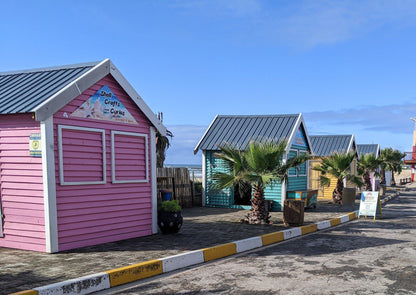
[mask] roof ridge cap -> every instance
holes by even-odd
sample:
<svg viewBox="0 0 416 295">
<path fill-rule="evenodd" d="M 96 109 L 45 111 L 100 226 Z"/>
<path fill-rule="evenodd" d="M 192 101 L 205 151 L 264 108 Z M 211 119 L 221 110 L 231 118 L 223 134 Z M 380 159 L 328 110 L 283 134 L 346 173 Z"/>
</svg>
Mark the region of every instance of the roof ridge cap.
<svg viewBox="0 0 416 295">
<path fill-rule="evenodd" d="M 254 117 L 269 117 L 286 116 L 286 117 L 293 116 L 299 116 L 299 113 L 295 114 L 269 114 L 251 115 L 217 115 L 218 118 L 223 117 L 221 118 L 228 117 Z"/>
</svg>

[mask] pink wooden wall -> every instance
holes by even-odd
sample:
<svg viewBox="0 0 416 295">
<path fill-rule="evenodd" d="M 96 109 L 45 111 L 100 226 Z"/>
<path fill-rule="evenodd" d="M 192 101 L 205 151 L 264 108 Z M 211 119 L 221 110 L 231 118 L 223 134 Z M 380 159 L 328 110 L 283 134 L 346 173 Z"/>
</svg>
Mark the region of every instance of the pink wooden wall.
<svg viewBox="0 0 416 295">
<path fill-rule="evenodd" d="M 32 118 L 31 114 L 20 114 L 18 115 L 2 115 L 0 118 L 0 180 L 1 204 L 4 216 L 4 237 L 0 237 L 0 246 L 27 250 L 46 251 L 45 238 L 43 191 L 42 164 L 42 158 L 29 157 L 29 138 L 31 133 L 40 133 L 40 124 Z"/>
<path fill-rule="evenodd" d="M 150 163 L 150 122 L 112 77 L 107 76 L 87 90 L 54 115 L 56 176 L 58 232 L 59 251 L 80 247 L 148 235 L 152 234 L 151 193 L 150 164 L 148 169 L 149 181 L 144 183 L 133 183 L 113 184 L 111 177 L 111 130 L 147 134 L 148 140 L 149 165 Z M 60 186 L 59 178 L 57 127 L 59 124 L 104 129 L 106 141 L 107 184 L 77 185 Z M 96 181 L 102 178 L 102 164 L 100 135 L 89 132 L 64 130 L 63 135 L 63 140 L 65 181 L 72 181 L 87 180 Z M 75 117 L 69 115 L 99 90 L 106 84 L 137 121 L 138 125 Z M 144 161 L 144 144 L 141 138 L 133 139 L 120 135 L 116 135 L 116 161 L 117 165 L 116 174 L 118 178 L 141 177 L 145 176 L 144 165 L 139 164 Z M 139 165 L 141 171 L 134 170 Z M 71 151 L 70 143 L 74 146 Z"/>
</svg>

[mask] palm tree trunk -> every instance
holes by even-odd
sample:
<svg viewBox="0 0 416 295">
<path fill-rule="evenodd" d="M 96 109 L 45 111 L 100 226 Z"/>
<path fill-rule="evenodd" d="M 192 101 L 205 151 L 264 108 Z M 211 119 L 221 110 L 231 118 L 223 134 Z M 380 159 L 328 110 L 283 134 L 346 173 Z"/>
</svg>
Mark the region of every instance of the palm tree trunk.
<svg viewBox="0 0 416 295">
<path fill-rule="evenodd" d="M 380 184 L 386 184 L 386 182 L 385 169 L 381 168 L 380 171 Z"/>
<path fill-rule="evenodd" d="M 269 216 L 267 211 L 266 213 L 265 206 L 264 189 L 262 186 L 258 185 L 254 185 L 253 188 L 253 194 L 251 202 L 252 203 L 252 207 L 247 217 L 249 225 L 250 224 L 254 224 L 269 223 Z"/>
<path fill-rule="evenodd" d="M 367 191 L 372 191 L 372 186 L 370 177 L 369 172 L 368 174 L 367 172 L 363 174 L 365 189 Z"/>
<path fill-rule="evenodd" d="M 396 184 L 394 176 L 394 172 L 395 171 L 391 170 L 391 186 L 396 186 Z"/>
<path fill-rule="evenodd" d="M 343 180 L 338 178 L 336 187 L 333 192 L 333 202 L 339 204 L 343 203 L 342 202 L 343 189 L 344 187 Z"/>
</svg>

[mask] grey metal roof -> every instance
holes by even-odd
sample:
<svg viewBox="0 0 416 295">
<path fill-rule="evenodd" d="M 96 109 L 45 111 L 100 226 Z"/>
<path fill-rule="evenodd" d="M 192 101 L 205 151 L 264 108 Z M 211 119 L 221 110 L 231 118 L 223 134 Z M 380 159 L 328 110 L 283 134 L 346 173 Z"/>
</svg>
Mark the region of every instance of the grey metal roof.
<svg viewBox="0 0 416 295">
<path fill-rule="evenodd" d="M 329 156 L 335 152 L 342 153 L 346 152 L 347 153 L 355 149 L 354 135 L 323 135 L 315 136 L 311 135 L 310 138 L 311 143 L 316 156 L 320 157 L 324 157 Z"/>
<path fill-rule="evenodd" d="M 379 144 L 357 144 L 357 151 L 359 155 L 359 156 L 364 155 L 370 153 L 374 154 L 376 157 L 377 158 L 379 157 L 380 151 Z"/>
<path fill-rule="evenodd" d="M 88 71 L 100 62 L 87 63 L 61 66 L 28 70 L 8 72 L 0 72 L 0 114 L 10 114 L 32 112 L 39 105 L 58 92 L 70 83 Z"/>
<path fill-rule="evenodd" d="M 218 146 L 227 143 L 244 150 L 252 139 L 274 139 L 279 140 L 284 138 L 288 140 L 293 133 L 294 127 L 295 127 L 301 114 L 290 114 L 288 115 L 256 115 L 250 116 L 228 115 L 217 115 L 194 150 L 194 154 L 199 150 L 219 150 Z"/>
</svg>

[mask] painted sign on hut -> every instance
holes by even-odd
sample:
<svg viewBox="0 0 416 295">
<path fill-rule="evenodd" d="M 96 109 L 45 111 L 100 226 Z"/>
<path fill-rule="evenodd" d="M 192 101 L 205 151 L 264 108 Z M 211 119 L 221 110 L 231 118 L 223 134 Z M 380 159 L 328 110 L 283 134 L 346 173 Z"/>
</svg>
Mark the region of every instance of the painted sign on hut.
<svg viewBox="0 0 416 295">
<path fill-rule="evenodd" d="M 355 153 L 356 157 L 351 164 L 351 173 L 355 175 L 357 174 L 357 161 L 358 155 L 354 135 L 316 135 L 318 136 L 311 135 L 310 138 L 315 155 L 314 158 L 309 161 L 310 167 L 309 172 L 310 176 L 309 189 L 318 190 L 318 198 L 332 200 L 332 195 L 337 183 L 336 178 L 330 175 L 326 175 L 330 178 L 330 185 L 326 187 L 323 187 L 320 182 L 321 173 L 319 171 L 313 170 L 313 167 L 320 165 L 322 162 L 322 158 L 331 156 L 334 152 L 341 153 Z M 344 187 L 355 188 L 355 184 L 344 180 Z"/>
<path fill-rule="evenodd" d="M 195 155 L 200 150 L 202 151 L 203 183 L 203 205 L 208 207 L 239 208 L 250 209 L 251 192 L 249 191 L 242 193 L 238 188 L 218 190 L 213 187 L 213 173 L 220 171 L 224 172 L 225 166 L 223 160 L 215 157 L 215 153 L 219 152 L 219 147 L 225 143 L 238 147 L 243 151 L 251 140 L 265 140 L 269 139 L 277 141 L 285 139 L 287 142 L 286 152 L 284 160 L 299 154 L 312 152 L 306 127 L 302 114 L 294 114 L 292 115 L 265 115 L 243 116 L 217 115 L 214 119 L 197 145 L 194 150 Z M 271 201 L 273 211 L 278 211 L 282 210 L 287 191 L 302 191 L 307 190 L 308 184 L 308 164 L 306 162 L 299 167 L 290 170 L 288 182 L 279 182 L 265 188 L 265 199 Z"/>
<path fill-rule="evenodd" d="M 0 246 L 46 252 L 53 252 L 148 235 L 157 232 L 155 136 L 157 130 L 165 135 L 166 129 L 110 60 L 98 62 L 4 73 L 0 73 L 0 194 L 2 212 Z"/>
</svg>

